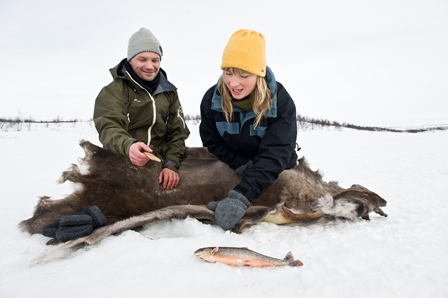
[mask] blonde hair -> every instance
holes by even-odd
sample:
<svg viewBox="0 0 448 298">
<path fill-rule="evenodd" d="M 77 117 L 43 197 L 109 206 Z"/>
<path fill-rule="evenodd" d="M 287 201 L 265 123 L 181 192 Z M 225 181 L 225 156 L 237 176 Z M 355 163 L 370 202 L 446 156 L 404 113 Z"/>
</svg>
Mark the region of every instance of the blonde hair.
<svg viewBox="0 0 448 298">
<path fill-rule="evenodd" d="M 270 109 L 271 92 L 269 88 L 265 77 L 257 76 L 256 84 L 255 88 L 250 95 L 250 99 L 252 100 L 252 108 L 256 116 L 254 123 L 254 129 L 255 131 L 266 111 Z M 221 95 L 222 99 L 222 108 L 227 122 L 233 121 L 233 107 L 232 102 L 233 98 L 222 77 L 221 77 L 218 83 L 218 89 Z M 234 74 L 247 74 L 249 73 L 238 68 L 225 68 L 224 71 L 230 71 Z"/>
</svg>

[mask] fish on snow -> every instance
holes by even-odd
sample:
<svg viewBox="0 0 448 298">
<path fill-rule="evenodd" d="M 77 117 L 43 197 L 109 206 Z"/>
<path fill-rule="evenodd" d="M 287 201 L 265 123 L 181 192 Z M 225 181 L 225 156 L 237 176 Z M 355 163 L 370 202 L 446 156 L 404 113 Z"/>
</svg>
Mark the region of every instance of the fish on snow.
<svg viewBox="0 0 448 298">
<path fill-rule="evenodd" d="M 294 260 L 292 252 L 288 252 L 284 259 L 278 259 L 261 254 L 244 247 L 205 247 L 199 249 L 194 252 L 194 255 L 207 262 L 213 263 L 218 262 L 228 265 L 235 266 L 264 267 L 292 266 L 293 267 L 301 266 L 304 264 L 299 260 Z"/>
</svg>

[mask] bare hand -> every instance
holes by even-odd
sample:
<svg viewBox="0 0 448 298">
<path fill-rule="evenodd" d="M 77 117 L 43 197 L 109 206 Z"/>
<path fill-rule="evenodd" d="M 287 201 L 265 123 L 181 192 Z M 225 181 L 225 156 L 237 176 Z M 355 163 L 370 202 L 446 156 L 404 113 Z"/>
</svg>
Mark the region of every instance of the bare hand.
<svg viewBox="0 0 448 298">
<path fill-rule="evenodd" d="M 146 145 L 145 143 L 141 142 L 137 142 L 133 144 L 132 144 L 129 150 L 129 155 L 130 161 L 134 164 L 138 166 L 143 166 L 151 159 L 147 156 L 142 152 L 152 152 L 151 148 Z"/>
<path fill-rule="evenodd" d="M 172 189 L 178 186 L 180 180 L 179 177 L 178 173 L 167 168 L 164 168 L 161 172 L 158 177 L 158 180 L 159 184 L 162 184 L 163 188 L 168 189 Z"/>
</svg>

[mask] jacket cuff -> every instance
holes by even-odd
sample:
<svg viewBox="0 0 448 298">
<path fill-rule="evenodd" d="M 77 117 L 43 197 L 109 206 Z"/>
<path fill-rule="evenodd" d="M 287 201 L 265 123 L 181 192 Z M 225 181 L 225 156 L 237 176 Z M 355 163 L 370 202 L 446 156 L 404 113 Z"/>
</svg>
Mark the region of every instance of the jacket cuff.
<svg viewBox="0 0 448 298">
<path fill-rule="evenodd" d="M 167 168 L 175 172 L 178 172 L 178 167 L 170 160 L 168 160 L 163 166 L 163 168 Z"/>
<path fill-rule="evenodd" d="M 242 194 L 243 195 L 252 203 L 257 196 L 254 192 L 244 187 L 239 184 L 233 189 L 236 191 Z"/>
<path fill-rule="evenodd" d="M 129 157 L 129 152 L 131 145 L 138 141 L 137 139 L 132 138 L 128 138 L 125 142 L 123 148 L 124 146 L 125 153 L 124 151 L 125 156 Z"/>
</svg>

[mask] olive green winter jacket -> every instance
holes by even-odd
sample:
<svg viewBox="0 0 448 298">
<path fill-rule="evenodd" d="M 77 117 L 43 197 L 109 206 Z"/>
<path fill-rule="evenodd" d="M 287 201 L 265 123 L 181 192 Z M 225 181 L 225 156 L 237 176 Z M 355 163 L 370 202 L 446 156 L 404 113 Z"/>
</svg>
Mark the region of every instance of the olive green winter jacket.
<svg viewBox="0 0 448 298">
<path fill-rule="evenodd" d="M 160 82 L 152 96 L 148 91 L 135 81 L 123 67 L 126 58 L 115 67 L 110 70 L 114 81 L 102 89 L 96 99 L 93 118 L 101 142 L 104 148 L 109 149 L 117 153 L 128 156 L 130 147 L 135 141 L 140 141 L 152 146 L 163 158 L 163 166 L 177 172 L 181 162 L 185 147 L 185 140 L 189 135 L 189 130 L 185 122 L 181 105 L 178 97 L 177 88 L 166 79 L 163 70 L 160 70 Z"/>
</svg>

